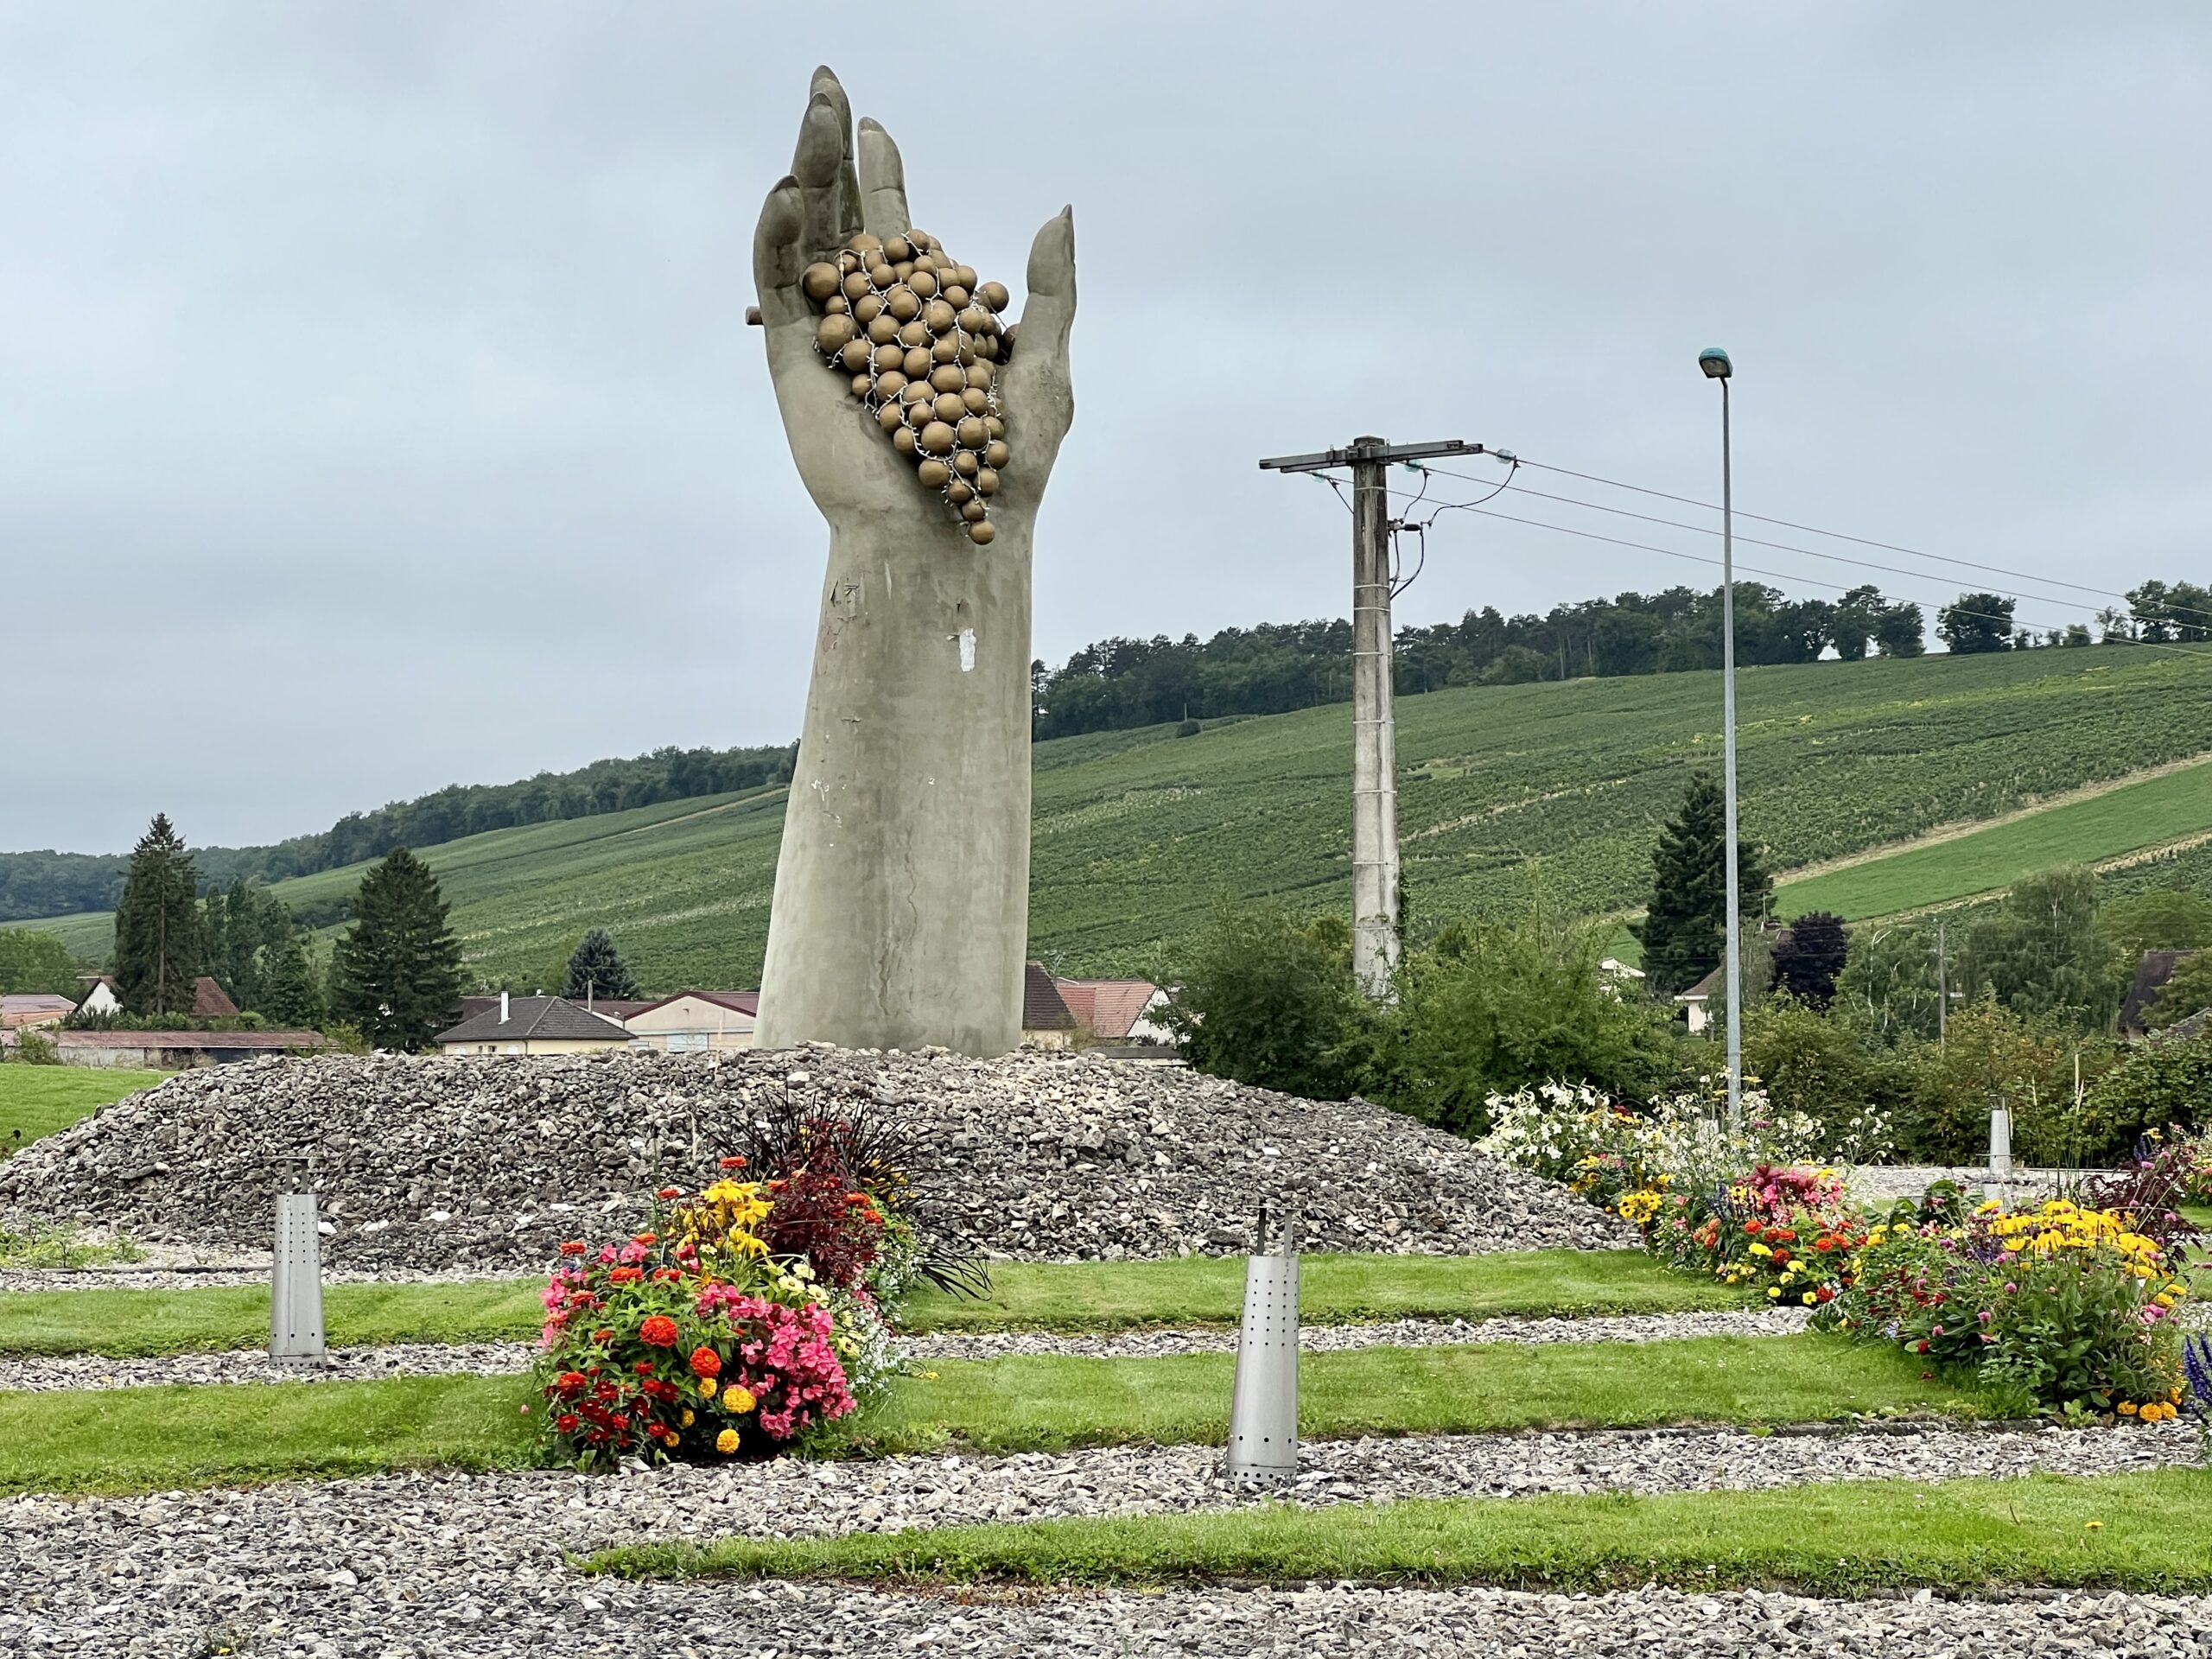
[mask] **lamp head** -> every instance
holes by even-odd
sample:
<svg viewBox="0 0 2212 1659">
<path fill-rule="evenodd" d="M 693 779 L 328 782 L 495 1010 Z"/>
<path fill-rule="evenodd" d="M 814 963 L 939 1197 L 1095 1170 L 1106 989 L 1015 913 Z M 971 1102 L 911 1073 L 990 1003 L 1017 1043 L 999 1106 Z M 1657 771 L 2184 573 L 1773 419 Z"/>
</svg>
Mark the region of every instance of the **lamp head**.
<svg viewBox="0 0 2212 1659">
<path fill-rule="evenodd" d="M 1716 346 L 1706 348 L 1699 356 L 1699 365 L 1707 378 L 1726 380 L 1731 377 L 1732 365 L 1726 351 Z"/>
</svg>

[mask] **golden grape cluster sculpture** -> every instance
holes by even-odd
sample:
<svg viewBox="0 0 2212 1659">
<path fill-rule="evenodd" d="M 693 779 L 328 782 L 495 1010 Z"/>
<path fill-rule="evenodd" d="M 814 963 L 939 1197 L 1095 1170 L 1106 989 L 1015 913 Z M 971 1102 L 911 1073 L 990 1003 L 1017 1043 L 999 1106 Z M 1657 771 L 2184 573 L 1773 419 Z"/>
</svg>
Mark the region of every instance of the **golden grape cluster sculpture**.
<svg viewBox="0 0 2212 1659">
<path fill-rule="evenodd" d="M 896 452 L 913 463 L 919 484 L 941 495 L 976 545 L 988 545 L 996 534 L 988 512 L 1010 456 L 1005 416 L 997 396 L 996 373 L 1010 356 L 1016 331 L 998 322 L 1011 296 L 1002 283 L 979 282 L 973 268 L 956 264 L 927 232 L 912 230 L 886 239 L 865 232 L 854 236 L 834 261 L 815 262 L 803 273 L 802 289 L 822 314 L 816 333 L 817 348 L 831 370 L 849 376 L 852 395 L 868 410 Z"/>
</svg>

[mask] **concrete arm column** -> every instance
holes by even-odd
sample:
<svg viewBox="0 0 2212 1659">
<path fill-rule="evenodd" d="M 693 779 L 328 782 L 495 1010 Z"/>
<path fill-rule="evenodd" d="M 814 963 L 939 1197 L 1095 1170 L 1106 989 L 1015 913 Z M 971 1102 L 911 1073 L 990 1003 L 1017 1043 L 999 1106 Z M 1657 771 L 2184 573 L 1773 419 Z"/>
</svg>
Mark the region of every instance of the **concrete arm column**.
<svg viewBox="0 0 2212 1659">
<path fill-rule="evenodd" d="M 775 885 L 756 1040 L 766 1046 L 817 1039 L 850 1046 L 944 1046 L 978 1056 L 1004 1052 L 1019 1044 L 1028 874 L 1031 567 L 1036 510 L 1073 409 L 1065 351 L 1076 303 L 1071 214 L 1065 211 L 1038 232 L 1027 270 L 1028 302 L 999 387 L 1011 454 L 992 506 L 995 540 L 976 546 L 813 350 L 815 314 L 798 288 L 799 273 L 862 228 L 885 238 L 909 230 L 902 162 L 887 131 L 863 121 L 856 169 L 849 107 L 834 75 L 817 71 L 792 173 L 770 193 L 755 235 L 755 271 L 772 377 L 793 457 L 832 534 L 810 685 Z"/>
</svg>

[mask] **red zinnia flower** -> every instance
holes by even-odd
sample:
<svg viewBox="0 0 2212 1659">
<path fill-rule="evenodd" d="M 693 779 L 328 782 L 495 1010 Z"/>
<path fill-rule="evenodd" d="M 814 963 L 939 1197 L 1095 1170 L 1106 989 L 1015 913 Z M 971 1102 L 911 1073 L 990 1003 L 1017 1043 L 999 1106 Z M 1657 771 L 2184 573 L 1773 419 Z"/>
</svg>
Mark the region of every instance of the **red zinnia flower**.
<svg viewBox="0 0 2212 1659">
<path fill-rule="evenodd" d="M 653 1370 L 653 1362 L 647 1360 L 642 1360 L 635 1363 L 632 1368 L 636 1374 L 642 1376 L 652 1376 Z"/>
<path fill-rule="evenodd" d="M 588 1248 L 584 1241 L 567 1241 L 559 1244 L 559 1251 L 563 1255 L 572 1256 L 584 1255 Z"/>
<path fill-rule="evenodd" d="M 719 1166 L 724 1169 L 735 1169 L 746 1167 L 748 1162 L 747 1159 L 741 1154 L 720 1158 Z"/>
<path fill-rule="evenodd" d="M 614 1334 L 611 1329 L 601 1328 L 592 1332 L 591 1338 L 594 1343 L 602 1344 L 612 1341 Z"/>
<path fill-rule="evenodd" d="M 633 1266 L 623 1266 L 611 1269 L 608 1275 L 610 1283 L 623 1284 L 638 1282 L 643 1276 L 642 1269 Z"/>
<path fill-rule="evenodd" d="M 641 1340 L 651 1345 L 673 1347 L 678 1338 L 678 1329 L 675 1321 L 667 1316 L 657 1314 L 649 1317 L 642 1322 L 639 1334 Z"/>
<path fill-rule="evenodd" d="M 650 1245 L 657 1242 L 658 1235 L 649 1230 L 634 1236 L 633 1242 L 641 1245 Z"/>
<path fill-rule="evenodd" d="M 658 1198 L 664 1200 L 679 1197 L 681 1189 L 672 1186 L 667 1186 L 658 1190 L 655 1196 Z"/>
<path fill-rule="evenodd" d="M 715 1377 L 721 1371 L 721 1361 L 718 1353 L 712 1348 L 702 1344 L 692 1351 L 688 1361 L 694 1374 L 702 1377 Z"/>
<path fill-rule="evenodd" d="M 557 1431 L 563 1433 L 573 1433 L 580 1425 L 580 1419 L 575 1414 L 567 1413 L 560 1415 L 556 1421 L 556 1427 Z"/>
</svg>

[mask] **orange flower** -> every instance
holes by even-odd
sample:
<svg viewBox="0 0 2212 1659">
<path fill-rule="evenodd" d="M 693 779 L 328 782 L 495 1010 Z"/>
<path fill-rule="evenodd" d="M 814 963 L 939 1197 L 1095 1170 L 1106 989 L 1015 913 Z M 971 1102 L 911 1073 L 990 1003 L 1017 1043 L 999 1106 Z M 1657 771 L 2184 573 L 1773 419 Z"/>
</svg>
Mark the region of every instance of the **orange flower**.
<svg viewBox="0 0 2212 1659">
<path fill-rule="evenodd" d="M 639 1334 L 641 1340 L 652 1345 L 672 1348 L 678 1338 L 678 1327 L 673 1319 L 664 1315 L 657 1314 L 647 1317 L 641 1325 Z"/>
<path fill-rule="evenodd" d="M 634 1266 L 622 1266 L 611 1269 L 607 1277 L 612 1284 L 627 1284 L 639 1281 L 643 1276 L 642 1269 Z"/>
<path fill-rule="evenodd" d="M 693 1351 L 689 1358 L 690 1366 L 696 1376 L 704 1378 L 719 1376 L 722 1363 L 719 1355 L 713 1348 L 702 1344 Z"/>
<path fill-rule="evenodd" d="M 748 1160 L 741 1155 L 722 1157 L 719 1161 L 719 1166 L 724 1169 L 737 1169 L 747 1166 Z"/>
<path fill-rule="evenodd" d="M 565 1256 L 574 1256 L 584 1255 L 588 1248 L 586 1243 L 580 1240 L 573 1240 L 562 1243 L 559 1246 L 560 1254 Z"/>
</svg>

